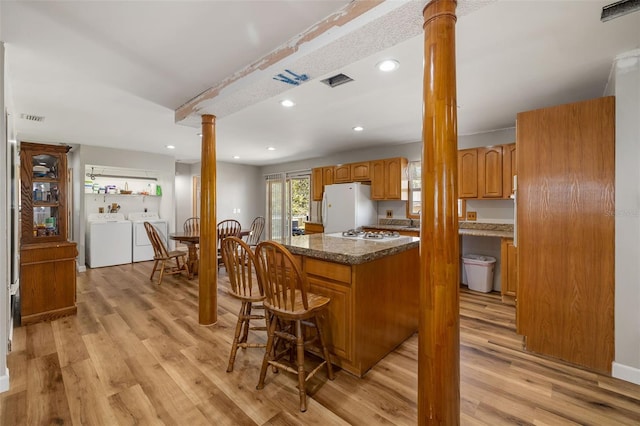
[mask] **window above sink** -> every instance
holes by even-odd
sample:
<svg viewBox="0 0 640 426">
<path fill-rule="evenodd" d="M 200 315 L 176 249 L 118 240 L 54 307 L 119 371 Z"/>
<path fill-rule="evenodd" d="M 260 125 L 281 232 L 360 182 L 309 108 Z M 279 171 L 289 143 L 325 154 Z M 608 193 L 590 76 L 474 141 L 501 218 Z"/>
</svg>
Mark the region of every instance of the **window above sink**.
<svg viewBox="0 0 640 426">
<path fill-rule="evenodd" d="M 412 161 L 408 163 L 409 183 L 409 193 L 407 205 L 407 212 L 406 214 L 407 218 L 416 219 L 420 219 L 420 214 L 422 209 L 421 194 L 422 190 L 421 173 L 421 161 Z M 457 209 L 458 211 L 458 218 L 462 220 L 465 218 L 466 212 L 466 201 L 463 199 L 458 199 Z"/>
</svg>

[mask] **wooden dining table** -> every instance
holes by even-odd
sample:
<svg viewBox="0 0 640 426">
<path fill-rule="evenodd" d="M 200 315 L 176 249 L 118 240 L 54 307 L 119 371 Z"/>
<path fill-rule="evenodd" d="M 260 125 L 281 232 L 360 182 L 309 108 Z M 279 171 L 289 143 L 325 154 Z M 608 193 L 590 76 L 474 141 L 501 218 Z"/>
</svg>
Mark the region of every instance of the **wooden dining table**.
<svg viewBox="0 0 640 426">
<path fill-rule="evenodd" d="M 179 232 L 170 233 L 169 238 L 187 245 L 188 250 L 187 263 L 189 270 L 189 279 L 191 279 L 198 274 L 199 259 L 197 246 L 200 239 L 199 232 L 193 232 L 177 231 Z M 250 230 L 246 229 L 247 230 L 241 230 L 238 236 L 241 238 L 250 234 Z"/>
</svg>

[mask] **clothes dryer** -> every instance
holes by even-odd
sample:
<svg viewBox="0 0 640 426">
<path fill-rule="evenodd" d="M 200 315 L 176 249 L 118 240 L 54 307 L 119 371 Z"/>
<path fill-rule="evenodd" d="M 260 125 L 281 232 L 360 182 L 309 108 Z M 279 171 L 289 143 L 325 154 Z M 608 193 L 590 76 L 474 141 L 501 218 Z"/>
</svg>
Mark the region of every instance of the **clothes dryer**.
<svg viewBox="0 0 640 426">
<path fill-rule="evenodd" d="M 91 268 L 117 265 L 131 263 L 131 253 L 132 225 L 130 221 L 126 220 L 123 214 L 117 213 L 93 213 L 88 215 L 85 237 L 86 257 L 86 263 Z"/>
<path fill-rule="evenodd" d="M 131 246 L 132 250 L 131 255 L 132 262 L 136 262 L 153 260 L 154 254 L 153 248 L 147 234 L 144 226 L 144 222 L 150 222 L 157 230 L 160 237 L 163 241 L 166 247 L 168 247 L 168 238 L 169 228 L 168 221 L 160 218 L 158 212 L 133 212 L 128 214 L 128 219 L 131 221 L 133 229 L 132 233 Z"/>
</svg>

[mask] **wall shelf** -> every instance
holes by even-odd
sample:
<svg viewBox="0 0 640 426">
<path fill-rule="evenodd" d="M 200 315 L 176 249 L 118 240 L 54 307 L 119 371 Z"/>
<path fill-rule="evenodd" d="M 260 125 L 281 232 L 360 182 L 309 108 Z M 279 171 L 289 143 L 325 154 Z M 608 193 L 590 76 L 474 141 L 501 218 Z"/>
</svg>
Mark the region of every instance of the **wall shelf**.
<svg viewBox="0 0 640 426">
<path fill-rule="evenodd" d="M 159 198 L 163 197 L 158 195 L 140 194 L 101 194 L 89 193 L 85 193 L 85 197 L 89 197 L 93 196 L 95 201 L 96 199 L 97 201 L 97 197 L 102 197 L 104 203 L 108 198 L 119 197 L 129 198 L 134 197 L 142 197 Z"/>
</svg>

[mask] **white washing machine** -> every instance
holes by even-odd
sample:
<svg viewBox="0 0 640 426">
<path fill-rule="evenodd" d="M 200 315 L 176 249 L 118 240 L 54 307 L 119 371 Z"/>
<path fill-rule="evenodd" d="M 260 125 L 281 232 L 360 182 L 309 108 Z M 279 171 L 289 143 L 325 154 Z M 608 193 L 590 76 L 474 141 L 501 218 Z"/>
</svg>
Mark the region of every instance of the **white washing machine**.
<svg viewBox="0 0 640 426">
<path fill-rule="evenodd" d="M 88 215 L 85 237 L 86 257 L 86 262 L 89 267 L 93 268 L 123 264 L 131 263 L 131 250 L 132 226 L 131 222 L 125 219 L 124 214 L 116 213 L 93 213 Z"/>
<path fill-rule="evenodd" d="M 146 221 L 152 224 L 156 229 L 160 237 L 168 249 L 168 238 L 169 226 L 167 221 L 159 217 L 158 213 L 154 212 L 134 212 L 129 214 L 128 218 L 131 222 L 133 227 L 131 243 L 132 247 L 132 254 L 131 258 L 133 262 L 153 260 L 154 254 L 153 248 L 147 234 L 143 223 Z"/>
</svg>

